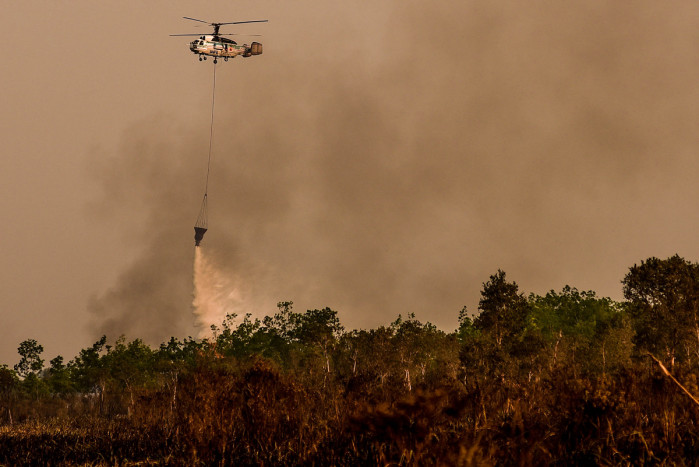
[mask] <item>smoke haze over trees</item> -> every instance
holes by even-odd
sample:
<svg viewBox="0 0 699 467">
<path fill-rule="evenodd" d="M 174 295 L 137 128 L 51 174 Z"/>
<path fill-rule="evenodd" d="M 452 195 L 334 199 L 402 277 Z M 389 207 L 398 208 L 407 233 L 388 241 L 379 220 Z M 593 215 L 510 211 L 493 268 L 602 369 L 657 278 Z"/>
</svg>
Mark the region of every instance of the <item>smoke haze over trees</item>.
<svg viewBox="0 0 699 467">
<path fill-rule="evenodd" d="M 540 292 L 572 283 L 621 299 L 618 279 L 628 264 L 650 255 L 698 254 L 692 233 L 699 227 L 687 201 L 698 198 L 696 154 L 697 140 L 695 4 L 683 1 L 671 8 L 644 1 L 630 7 L 595 1 L 545 6 L 468 2 L 457 4 L 383 3 L 369 17 L 351 6 L 325 6 L 311 15 L 304 8 L 265 24 L 268 44 L 260 59 L 219 65 L 210 196 L 210 227 L 204 247 L 224 274 L 234 278 L 242 294 L 239 312 L 260 317 L 279 300 L 292 299 L 307 309 L 322 304 L 341 310 L 343 321 L 354 327 L 378 325 L 398 313 L 429 313 L 430 320 L 445 329 L 455 325 L 450 310 L 477 305 L 479 280 L 497 266 L 517 275 L 526 289 Z M 180 122 L 165 116 L 143 119 L 126 131 L 116 155 L 97 165 L 112 220 L 123 219 L 142 254 L 122 273 L 115 284 L 92 301 L 93 333 L 139 335 L 154 344 L 173 335 L 193 334 L 190 315 L 191 225 L 198 209 L 208 139 L 206 111 L 210 88 L 210 67 L 195 63 L 197 81 L 188 92 L 200 95 L 199 117 Z M 305 53 L 280 54 L 289 43 L 299 45 Z M 303 17 L 303 34 L 290 27 Z"/>
</svg>

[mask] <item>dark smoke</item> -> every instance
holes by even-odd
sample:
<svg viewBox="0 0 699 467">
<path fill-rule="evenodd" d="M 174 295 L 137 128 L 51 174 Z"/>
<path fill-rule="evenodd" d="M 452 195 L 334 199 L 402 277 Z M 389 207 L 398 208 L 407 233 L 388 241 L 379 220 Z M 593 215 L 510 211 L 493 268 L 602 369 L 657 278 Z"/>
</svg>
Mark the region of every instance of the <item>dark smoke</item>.
<svg viewBox="0 0 699 467">
<path fill-rule="evenodd" d="M 470 2 L 462 5 L 395 2 L 383 23 L 369 20 L 353 26 L 372 30 L 371 41 L 324 32 L 298 50 L 280 40 L 254 62 L 226 63 L 219 69 L 215 139 L 209 195 L 209 232 L 203 245 L 225 270 L 242 279 L 255 315 L 271 313 L 277 300 L 293 300 L 300 309 L 329 306 L 339 310 L 348 327 L 373 327 L 410 311 L 449 330 L 464 303 L 474 310 L 482 282 L 499 267 L 528 291 L 540 293 L 568 284 L 620 298 L 619 282 L 630 265 L 652 255 L 682 254 L 693 260 L 699 253 L 691 234 L 699 225 L 692 201 L 697 199 L 697 58 L 696 2 L 675 2 L 672 7 L 646 1 L 628 5 L 598 1 L 560 3 Z M 146 246 L 142 255 L 112 289 L 94 300 L 96 331 L 145 337 L 155 341 L 192 332 L 191 303 L 192 225 L 199 207 L 209 124 L 203 120 L 184 131 L 172 131 L 164 120 L 145 122 L 129 133 L 116 159 L 104 167 L 105 190 L 117 218 L 127 213 L 145 219 L 135 240 Z"/>
</svg>

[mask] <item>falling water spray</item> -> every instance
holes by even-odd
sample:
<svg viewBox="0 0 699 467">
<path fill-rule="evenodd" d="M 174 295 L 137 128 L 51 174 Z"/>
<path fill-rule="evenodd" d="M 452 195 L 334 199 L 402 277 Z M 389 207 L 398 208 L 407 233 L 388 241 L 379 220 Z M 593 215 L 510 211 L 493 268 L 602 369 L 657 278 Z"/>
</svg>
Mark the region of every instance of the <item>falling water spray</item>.
<svg viewBox="0 0 699 467">
<path fill-rule="evenodd" d="M 223 274 L 221 270 L 217 268 L 213 261 L 207 257 L 201 247 L 195 247 L 193 278 L 194 291 L 193 296 L 193 308 L 196 324 L 199 329 L 199 337 L 203 338 L 211 335 L 211 325 L 220 326 L 228 314 L 235 314 L 240 318 L 246 313 L 247 307 L 240 289 L 233 277 Z"/>
</svg>

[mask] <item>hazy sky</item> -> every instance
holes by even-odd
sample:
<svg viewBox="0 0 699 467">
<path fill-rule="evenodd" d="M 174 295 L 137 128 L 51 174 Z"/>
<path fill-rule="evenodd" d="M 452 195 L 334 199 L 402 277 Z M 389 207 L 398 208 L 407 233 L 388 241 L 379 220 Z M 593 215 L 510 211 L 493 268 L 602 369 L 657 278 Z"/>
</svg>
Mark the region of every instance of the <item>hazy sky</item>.
<svg viewBox="0 0 699 467">
<path fill-rule="evenodd" d="M 652 255 L 664 258 L 676 253 L 692 261 L 699 261 L 699 130 L 699 1 L 517 1 L 236 1 L 29 1 L 3 5 L 0 32 L 6 59 L 0 71 L 1 112 L 0 205 L 3 215 L 0 290 L 0 363 L 15 364 L 18 343 L 32 337 L 44 345 L 46 362 L 60 352 L 68 360 L 106 332 L 111 340 L 123 333 L 156 344 L 172 336 L 196 335 L 191 314 L 193 228 L 203 193 L 208 141 L 213 62 L 200 63 L 187 49 L 188 39 L 168 34 L 209 31 L 181 16 L 221 22 L 269 18 L 269 23 L 226 27 L 225 31 L 258 34 L 265 50 L 262 56 L 219 63 L 211 178 L 209 184 L 209 227 L 203 250 L 238 290 L 241 313 L 272 314 L 278 301 L 293 300 L 298 311 L 328 306 L 337 310 L 347 328 L 374 327 L 411 312 L 447 330 L 454 329 L 462 305 L 475 312 L 483 282 L 500 267 L 526 293 L 572 286 L 621 299 L 621 280 L 629 267 Z"/>
</svg>

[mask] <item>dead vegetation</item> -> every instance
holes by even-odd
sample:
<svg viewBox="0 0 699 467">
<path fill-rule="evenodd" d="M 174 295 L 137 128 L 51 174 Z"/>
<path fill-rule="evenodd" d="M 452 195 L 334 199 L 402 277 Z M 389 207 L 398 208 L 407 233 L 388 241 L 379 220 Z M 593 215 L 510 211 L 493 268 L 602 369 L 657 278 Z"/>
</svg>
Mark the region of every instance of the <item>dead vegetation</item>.
<svg viewBox="0 0 699 467">
<path fill-rule="evenodd" d="M 258 358 L 243 362 L 227 357 L 181 373 L 174 405 L 167 387 L 139 391 L 131 416 L 113 406 L 111 414 L 100 414 L 96 403 L 89 414 L 80 398 L 66 401 L 70 409 L 57 417 L 46 417 L 38 410 L 32 413 L 19 411 L 22 422 L 0 426 L 0 463 L 6 465 L 261 465 L 575 465 L 686 464 L 699 453 L 699 410 L 666 376 L 643 365 L 613 375 L 581 378 L 561 369 L 533 382 L 500 380 L 484 377 L 468 384 L 456 379 L 451 385 L 420 383 L 412 390 L 375 385 L 365 388 L 347 381 L 333 380 L 320 387 L 279 369 L 273 362 Z M 694 372 L 679 375 L 689 386 L 697 386 Z M 73 403 L 83 412 L 81 416 L 71 416 Z M 129 401 L 112 394 L 121 405 Z"/>
<path fill-rule="evenodd" d="M 460 329 L 448 334 L 410 316 L 373 330 L 345 331 L 335 311 L 327 309 L 296 313 L 289 302 L 280 303 L 278 313 L 261 321 L 225 322 L 212 339 L 201 341 L 172 339 L 155 350 L 136 340 L 119 339 L 110 347 L 103 338 L 65 365 L 57 358 L 41 373 L 38 342 L 25 342 L 19 372 L 0 366 L 0 465 L 406 465 L 693 465 L 699 456 L 699 345 L 696 320 L 690 311 L 699 309 L 699 267 L 672 257 L 669 274 L 649 260 L 656 274 L 627 275 L 628 302 L 618 303 L 567 287 L 562 292 L 524 298 L 501 270 L 484 285 L 479 315 L 473 320 L 464 309 L 459 316 Z M 679 282 L 667 280 L 667 275 L 685 280 L 681 294 L 672 294 Z M 677 319 L 657 320 L 664 313 Z"/>
</svg>

